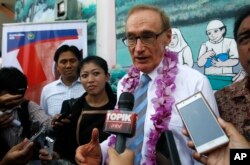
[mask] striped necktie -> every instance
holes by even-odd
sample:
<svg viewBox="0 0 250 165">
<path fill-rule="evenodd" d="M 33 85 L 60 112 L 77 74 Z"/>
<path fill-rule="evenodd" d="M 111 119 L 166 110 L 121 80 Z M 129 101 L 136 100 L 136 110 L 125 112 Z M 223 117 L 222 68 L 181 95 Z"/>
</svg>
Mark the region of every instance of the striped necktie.
<svg viewBox="0 0 250 165">
<path fill-rule="evenodd" d="M 133 109 L 133 113 L 134 112 L 138 114 L 138 119 L 136 125 L 136 132 L 135 136 L 129 139 L 128 138 L 127 144 L 128 148 L 132 149 L 135 153 L 134 165 L 136 165 L 140 164 L 141 158 L 142 157 L 141 152 L 144 136 L 144 123 L 146 114 L 147 106 L 147 92 L 149 81 L 151 80 L 149 76 L 145 74 L 143 74 L 140 81 L 139 86 L 135 92 L 134 94 L 135 98 L 135 104 Z"/>
</svg>

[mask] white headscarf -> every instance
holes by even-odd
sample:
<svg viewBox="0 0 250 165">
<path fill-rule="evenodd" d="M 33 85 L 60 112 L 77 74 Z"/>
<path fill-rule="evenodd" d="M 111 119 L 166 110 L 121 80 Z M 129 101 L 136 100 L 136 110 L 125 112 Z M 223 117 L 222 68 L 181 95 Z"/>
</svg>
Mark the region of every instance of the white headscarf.
<svg viewBox="0 0 250 165">
<path fill-rule="evenodd" d="M 174 51 L 178 53 L 186 47 L 187 45 L 186 41 L 184 39 L 180 30 L 176 28 L 172 28 L 171 31 L 172 29 L 172 35 L 177 35 L 178 41 L 175 47 L 169 47 L 168 45 L 168 48 L 169 50 Z"/>
</svg>

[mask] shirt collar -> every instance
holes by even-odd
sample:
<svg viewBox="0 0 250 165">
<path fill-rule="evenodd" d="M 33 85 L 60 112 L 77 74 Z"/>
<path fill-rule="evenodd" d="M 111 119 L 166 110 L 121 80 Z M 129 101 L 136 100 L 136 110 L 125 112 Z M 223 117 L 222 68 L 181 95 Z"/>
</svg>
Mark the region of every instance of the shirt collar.
<svg viewBox="0 0 250 165">
<path fill-rule="evenodd" d="M 56 81 L 56 85 L 65 85 L 62 80 L 61 77 L 57 80 Z M 79 83 L 81 83 L 80 80 L 80 78 L 79 78 L 74 82 L 73 81 L 72 85 Z"/>
<path fill-rule="evenodd" d="M 155 80 L 158 74 L 157 70 L 158 70 L 159 67 L 163 66 L 162 61 L 161 61 L 159 65 L 151 72 L 147 74 L 151 79 L 151 80 Z M 140 72 L 140 76 L 142 76 L 143 72 Z"/>
</svg>

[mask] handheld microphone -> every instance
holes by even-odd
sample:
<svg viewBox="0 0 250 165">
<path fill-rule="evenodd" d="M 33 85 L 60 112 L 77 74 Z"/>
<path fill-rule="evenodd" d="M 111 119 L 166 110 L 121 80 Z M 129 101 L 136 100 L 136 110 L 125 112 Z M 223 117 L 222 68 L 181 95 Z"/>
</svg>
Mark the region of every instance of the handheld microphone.
<svg viewBox="0 0 250 165">
<path fill-rule="evenodd" d="M 133 108 L 134 104 L 134 95 L 128 92 L 124 92 L 119 96 L 118 107 L 119 111 L 108 111 L 106 116 L 105 125 L 104 131 L 111 133 L 116 134 L 116 141 L 115 148 L 118 153 L 120 153 L 124 152 L 126 145 L 126 137 L 130 137 L 134 136 L 136 127 L 136 122 L 137 114 L 132 112 L 131 112 Z"/>
</svg>

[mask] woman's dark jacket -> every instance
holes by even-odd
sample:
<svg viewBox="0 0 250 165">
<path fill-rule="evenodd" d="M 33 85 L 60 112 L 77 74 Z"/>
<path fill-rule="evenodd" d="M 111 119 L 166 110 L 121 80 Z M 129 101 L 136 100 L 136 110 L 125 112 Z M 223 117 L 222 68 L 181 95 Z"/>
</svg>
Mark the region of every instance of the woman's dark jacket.
<svg viewBox="0 0 250 165">
<path fill-rule="evenodd" d="M 105 141 L 110 134 L 103 132 L 106 114 L 105 112 L 108 110 L 113 110 L 116 104 L 116 95 L 108 90 L 109 101 L 106 105 L 99 107 L 92 107 L 86 102 L 85 97 L 88 93 L 85 93 L 80 97 L 73 101 L 74 103 L 72 106 L 68 99 L 63 102 L 61 111 L 65 112 L 69 110 L 72 112 L 71 122 L 57 129 L 56 130 L 56 139 L 54 147 L 54 151 L 58 152 L 61 159 L 65 159 L 69 160 L 73 163 L 75 163 L 75 152 L 78 146 L 85 144 L 89 142 L 91 138 L 92 128 L 98 128 L 99 132 L 99 142 Z"/>
</svg>

